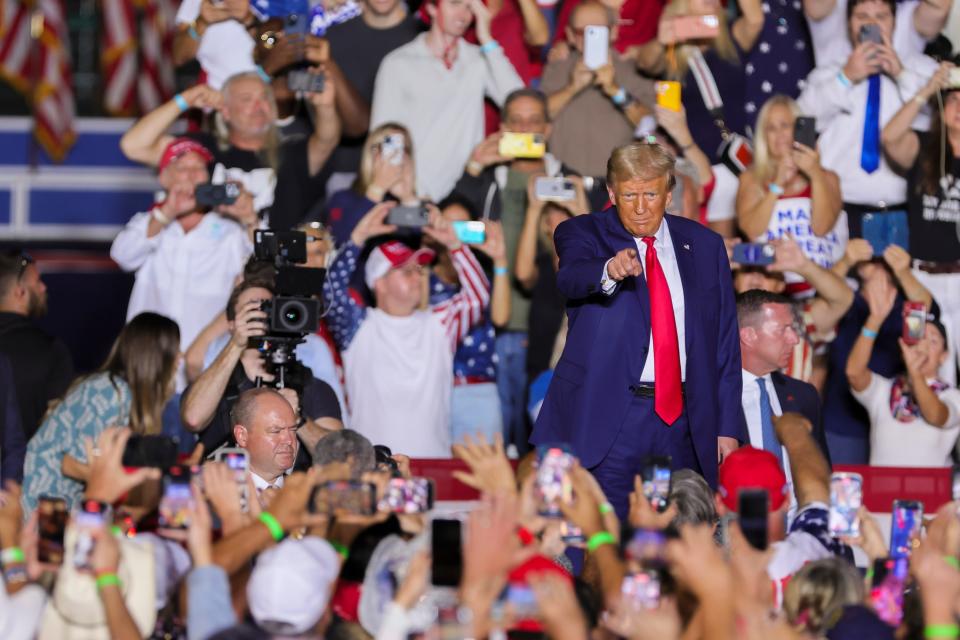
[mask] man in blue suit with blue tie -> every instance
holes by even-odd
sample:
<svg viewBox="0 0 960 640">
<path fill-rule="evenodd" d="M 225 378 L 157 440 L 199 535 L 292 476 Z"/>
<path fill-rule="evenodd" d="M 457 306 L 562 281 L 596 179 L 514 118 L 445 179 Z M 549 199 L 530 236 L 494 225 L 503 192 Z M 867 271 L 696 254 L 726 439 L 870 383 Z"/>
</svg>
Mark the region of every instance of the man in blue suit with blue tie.
<svg viewBox="0 0 960 640">
<path fill-rule="evenodd" d="M 719 461 L 745 440 L 740 402 L 742 379 L 736 308 L 729 264 L 722 237 L 696 222 L 666 214 L 674 181 L 674 158 L 661 145 L 635 142 L 615 149 L 608 163 L 607 184 L 613 207 L 566 221 L 554 233 L 559 258 L 558 289 L 567 300 L 568 336 L 531 438 L 535 444 L 569 443 L 585 468 L 594 474 L 621 519 L 626 517 L 628 498 L 645 456 L 671 455 L 673 467 L 697 470 L 715 488 Z"/>
</svg>

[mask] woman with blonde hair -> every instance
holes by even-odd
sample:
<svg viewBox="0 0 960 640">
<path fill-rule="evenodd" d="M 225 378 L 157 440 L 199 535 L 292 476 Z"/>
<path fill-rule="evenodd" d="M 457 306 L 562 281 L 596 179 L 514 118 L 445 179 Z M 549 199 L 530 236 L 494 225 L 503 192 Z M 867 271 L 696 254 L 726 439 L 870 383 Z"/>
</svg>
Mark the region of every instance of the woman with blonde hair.
<svg viewBox="0 0 960 640">
<path fill-rule="evenodd" d="M 64 498 L 71 507 L 81 495 L 83 487 L 80 482 L 65 475 L 65 456 L 77 461 L 85 460 L 84 443 L 86 437 L 94 440 L 109 426 L 129 426 L 137 435 L 159 435 L 162 429 L 161 418 L 163 410 L 175 390 L 175 376 L 180 360 L 180 337 L 178 325 L 168 317 L 146 312 L 136 316 L 121 330 L 106 360 L 99 370 L 74 382 L 61 400 L 48 411 L 39 429 L 28 445 L 24 469 L 23 502 L 26 513 L 36 508 L 39 495 L 49 495 Z"/>
<path fill-rule="evenodd" d="M 736 205 L 737 222 L 742 233 L 753 242 L 768 242 L 789 234 L 795 239 L 806 256 L 822 267 L 829 268 L 843 256 L 848 236 L 846 217 L 843 212 L 839 178 L 836 173 L 822 167 L 818 150 L 795 141 L 794 135 L 799 109 L 795 101 L 784 95 L 776 95 L 764 104 L 757 121 L 757 132 L 754 138 L 754 160 L 749 170 L 740 174 Z M 806 288 L 799 276 L 787 274 L 788 290 L 796 294 Z"/>
<path fill-rule="evenodd" d="M 371 131 L 363 148 L 359 170 L 353 186 L 332 195 L 327 204 L 324 221 L 330 230 L 337 246 L 346 243 L 359 220 L 376 204 L 389 197 L 403 204 L 412 204 L 417 202 L 415 169 L 412 138 L 405 127 L 396 123 L 386 123 Z"/>
<path fill-rule="evenodd" d="M 789 621 L 796 631 L 817 638 L 822 637 L 841 619 L 845 607 L 862 604 L 865 598 L 863 581 L 855 567 L 844 559 L 834 557 L 814 561 L 806 564 L 793 576 L 786 586 L 784 593 L 783 609 Z"/>
<path fill-rule="evenodd" d="M 714 181 L 705 186 L 708 196 L 706 219 L 714 229 L 726 236 L 733 235 L 733 203 L 736 191 L 736 161 L 743 153 L 720 154 L 722 142 L 733 136 L 744 136 L 751 120 L 744 106 L 747 93 L 747 77 L 743 63 L 746 55 L 754 46 L 766 21 L 760 0 L 738 0 L 741 15 L 728 25 L 720 0 L 672 0 L 665 8 L 660 19 L 657 37 L 639 48 L 637 55 L 637 65 L 649 75 L 681 83 L 680 95 L 693 141 L 705 152 L 713 167 Z M 691 22 L 699 25 L 691 30 Z"/>
</svg>

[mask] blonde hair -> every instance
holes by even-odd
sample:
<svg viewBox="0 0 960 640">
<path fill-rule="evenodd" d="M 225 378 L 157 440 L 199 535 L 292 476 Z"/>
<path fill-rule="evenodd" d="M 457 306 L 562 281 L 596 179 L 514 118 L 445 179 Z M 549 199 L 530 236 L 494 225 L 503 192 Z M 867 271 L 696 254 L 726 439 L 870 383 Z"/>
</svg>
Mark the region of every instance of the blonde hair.
<svg viewBox="0 0 960 640">
<path fill-rule="evenodd" d="M 386 122 L 370 132 L 365 142 L 362 153 L 359 170 L 353 186 L 356 192 L 363 195 L 371 183 L 373 178 L 375 154 L 379 152 L 379 146 L 387 136 L 397 133 L 402 134 L 405 139 L 405 151 L 409 157 L 411 164 L 414 160 L 412 138 L 407 128 L 396 122 Z"/>
<path fill-rule="evenodd" d="M 719 25 L 717 37 L 705 42 L 710 49 L 715 50 L 722 59 L 739 65 L 740 59 L 729 28 L 725 11 L 719 11 L 716 15 Z M 689 67 L 689 61 L 697 44 L 676 44 L 673 52 L 667 51 L 666 56 L 666 73 L 667 79 L 679 81 L 683 81 Z M 661 19 L 672 18 L 689 15 L 689 8 L 690 0 L 672 0 L 664 9 Z"/>
<path fill-rule="evenodd" d="M 781 106 L 787 108 L 795 119 L 800 115 L 800 109 L 796 101 L 786 95 L 776 94 L 766 101 L 759 112 L 755 127 L 753 164 L 750 169 L 760 184 L 765 184 L 774 178 L 776 170 L 775 163 L 771 157 L 766 137 L 766 131 L 767 121 L 772 110 L 776 107 Z"/>
<path fill-rule="evenodd" d="M 274 123 L 278 113 L 272 86 L 263 80 L 256 71 L 245 71 L 233 75 L 225 80 L 220 90 L 224 104 L 229 100 L 230 88 L 235 82 L 245 79 L 255 79 L 264 86 L 267 99 L 271 107 L 272 119 L 270 127 L 266 134 L 263 147 L 259 150 L 258 154 L 265 163 L 277 174 L 279 167 L 279 155 L 280 137 L 278 129 Z M 214 117 L 214 132 L 220 151 L 225 151 L 229 148 L 230 126 L 218 109 Z"/>
<path fill-rule="evenodd" d="M 789 620 L 796 629 L 816 634 L 822 634 L 834 626 L 839 619 L 845 606 L 862 603 L 864 598 L 864 584 L 857 571 L 845 560 L 838 558 L 827 558 L 806 564 L 794 575 L 785 588 L 783 606 Z"/>
<path fill-rule="evenodd" d="M 658 143 L 638 142 L 632 142 L 620 146 L 614 149 L 608 161 L 606 178 L 608 185 L 632 179 L 651 180 L 665 175 L 669 176 L 668 190 L 672 190 L 675 184 L 675 157 L 664 147 Z"/>
</svg>

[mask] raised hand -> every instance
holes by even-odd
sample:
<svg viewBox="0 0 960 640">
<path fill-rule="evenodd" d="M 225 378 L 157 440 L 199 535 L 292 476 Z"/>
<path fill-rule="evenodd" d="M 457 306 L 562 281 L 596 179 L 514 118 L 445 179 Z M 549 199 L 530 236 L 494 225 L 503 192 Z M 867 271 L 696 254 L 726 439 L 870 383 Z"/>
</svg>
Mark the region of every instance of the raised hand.
<svg viewBox="0 0 960 640">
<path fill-rule="evenodd" d="M 127 442 L 132 434 L 131 429 L 124 427 L 109 427 L 102 432 L 97 439 L 95 447 L 91 438 L 85 438 L 84 447 L 90 470 L 85 493 L 85 498 L 112 504 L 122 496 L 148 479 L 161 479 L 161 469 L 144 467 L 135 469 L 129 473 L 125 472 L 122 462 L 123 453 Z"/>
<path fill-rule="evenodd" d="M 453 471 L 454 477 L 461 482 L 482 492 L 493 493 L 500 491 L 516 493 L 516 482 L 512 467 L 504 451 L 502 435 L 496 434 L 492 443 L 488 443 L 482 435 L 474 439 L 469 435 L 465 436 L 463 444 L 455 444 L 452 449 L 455 457 L 465 462 L 471 468 L 469 472 Z"/>
<path fill-rule="evenodd" d="M 386 223 L 385 220 L 391 209 L 395 206 L 395 202 L 383 202 L 376 205 L 358 222 L 351 235 L 351 241 L 358 247 L 362 247 L 370 238 L 395 232 L 398 227 Z"/>
<path fill-rule="evenodd" d="M 638 257 L 637 250 L 632 248 L 627 248 L 620 251 L 607 263 L 607 275 L 609 279 L 619 282 L 630 276 L 641 276 L 642 270 Z"/>
</svg>

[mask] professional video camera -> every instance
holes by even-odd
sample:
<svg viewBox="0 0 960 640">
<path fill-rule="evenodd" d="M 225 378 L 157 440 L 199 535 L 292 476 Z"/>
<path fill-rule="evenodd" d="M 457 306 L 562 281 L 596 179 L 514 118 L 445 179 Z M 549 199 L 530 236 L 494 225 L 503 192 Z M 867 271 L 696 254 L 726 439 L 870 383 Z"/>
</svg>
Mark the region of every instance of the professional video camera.
<svg viewBox="0 0 960 640">
<path fill-rule="evenodd" d="M 317 330 L 321 311 L 320 300 L 310 296 L 321 293 L 326 270 L 296 266 L 305 263 L 307 258 L 306 245 L 309 239 L 304 232 L 290 231 L 256 230 L 254 240 L 254 255 L 258 261 L 273 262 L 276 273 L 275 287 L 277 294 L 272 300 L 263 300 L 260 309 L 268 314 L 266 335 L 251 339 L 251 345 L 263 354 L 267 369 L 275 378 L 270 384 L 276 388 L 292 388 L 299 393 L 303 391 L 304 367 L 296 358 L 296 346 L 304 341 L 304 336 Z M 259 387 L 264 381 L 258 380 Z"/>
</svg>

